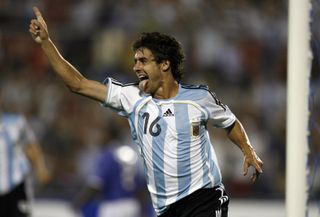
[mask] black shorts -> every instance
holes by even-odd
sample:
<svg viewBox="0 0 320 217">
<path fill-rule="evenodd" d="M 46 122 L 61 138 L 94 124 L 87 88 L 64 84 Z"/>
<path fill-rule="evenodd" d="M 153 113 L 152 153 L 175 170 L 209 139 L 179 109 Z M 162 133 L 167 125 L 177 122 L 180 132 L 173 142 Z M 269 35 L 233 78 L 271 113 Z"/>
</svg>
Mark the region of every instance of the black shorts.
<svg viewBox="0 0 320 217">
<path fill-rule="evenodd" d="M 170 205 L 169 209 L 163 214 L 158 217 L 228 217 L 228 210 L 229 198 L 222 187 L 216 187 L 214 188 L 207 188 L 198 190 L 186 197 Z"/>
<path fill-rule="evenodd" d="M 0 195 L 0 216 L 13 217 L 26 217 L 30 216 L 30 204 L 28 203 L 25 186 L 25 183 L 22 183 L 15 188 L 10 192 L 4 195 Z"/>
</svg>

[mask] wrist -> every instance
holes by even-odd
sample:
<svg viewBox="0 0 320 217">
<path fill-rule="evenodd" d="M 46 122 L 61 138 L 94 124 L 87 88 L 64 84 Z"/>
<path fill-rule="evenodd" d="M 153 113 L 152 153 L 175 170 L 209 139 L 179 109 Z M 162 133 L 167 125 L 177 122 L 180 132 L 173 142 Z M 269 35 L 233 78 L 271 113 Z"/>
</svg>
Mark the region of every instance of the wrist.
<svg viewBox="0 0 320 217">
<path fill-rule="evenodd" d="M 44 49 L 49 46 L 50 46 L 50 45 L 52 42 L 50 38 L 49 37 L 46 39 L 42 40 L 41 45 L 42 48 Z"/>
<path fill-rule="evenodd" d="M 254 155 L 255 151 L 253 147 L 251 145 L 247 145 L 247 146 L 242 148 L 242 151 L 245 156 L 250 156 Z"/>
</svg>

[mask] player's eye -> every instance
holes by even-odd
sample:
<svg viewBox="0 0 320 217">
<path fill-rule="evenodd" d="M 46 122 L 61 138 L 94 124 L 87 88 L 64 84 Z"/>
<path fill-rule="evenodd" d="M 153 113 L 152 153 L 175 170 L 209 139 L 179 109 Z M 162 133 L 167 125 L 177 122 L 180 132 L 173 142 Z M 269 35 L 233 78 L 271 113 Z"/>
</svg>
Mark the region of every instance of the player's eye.
<svg viewBox="0 0 320 217">
<path fill-rule="evenodd" d="M 141 58 L 140 61 L 142 64 L 146 64 L 147 63 L 147 59 L 143 58 Z"/>
<path fill-rule="evenodd" d="M 134 64 L 137 64 L 139 62 L 145 65 L 147 63 L 147 59 L 145 58 L 137 58 L 139 59 L 134 59 Z"/>
</svg>

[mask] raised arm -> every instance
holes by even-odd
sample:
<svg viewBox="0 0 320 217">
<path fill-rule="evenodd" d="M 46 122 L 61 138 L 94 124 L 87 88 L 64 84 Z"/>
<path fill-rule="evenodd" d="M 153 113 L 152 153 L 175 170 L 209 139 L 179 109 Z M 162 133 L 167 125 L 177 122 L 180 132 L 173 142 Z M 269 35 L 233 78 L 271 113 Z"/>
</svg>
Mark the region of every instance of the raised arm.
<svg viewBox="0 0 320 217">
<path fill-rule="evenodd" d="M 263 163 L 260 158 L 259 158 L 255 152 L 255 151 L 251 145 L 247 135 L 242 125 L 239 120 L 236 120 L 234 124 L 228 128 L 226 129 L 229 139 L 240 148 L 244 155 L 243 166 L 243 175 L 247 175 L 249 166 L 253 166 L 255 169 L 255 171 L 251 177 L 252 182 L 253 181 L 257 181 L 256 180 L 262 172 L 262 169 Z"/>
<path fill-rule="evenodd" d="M 107 90 L 107 86 L 99 82 L 91 80 L 86 79 L 79 71 L 66 60 L 62 56 L 50 38 L 47 26 L 45 21 L 37 7 L 33 7 L 33 9 L 36 19 L 32 19 L 29 27 L 29 31 L 34 41 L 41 45 L 42 49 L 46 55 L 55 72 L 63 81 L 69 89 L 71 91 L 88 97 L 99 101 L 103 102 L 106 97 Z"/>
</svg>

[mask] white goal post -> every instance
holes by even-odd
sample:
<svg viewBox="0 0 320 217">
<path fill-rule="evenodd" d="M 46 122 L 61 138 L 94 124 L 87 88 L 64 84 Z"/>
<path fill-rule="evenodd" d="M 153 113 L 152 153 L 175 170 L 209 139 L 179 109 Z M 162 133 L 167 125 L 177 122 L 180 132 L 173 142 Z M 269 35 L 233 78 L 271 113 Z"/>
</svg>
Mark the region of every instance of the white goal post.
<svg viewBox="0 0 320 217">
<path fill-rule="evenodd" d="M 309 80 L 310 76 L 312 55 L 310 47 L 310 40 L 311 36 L 310 27 L 310 11 L 311 7 L 310 0 L 289 0 L 288 38 L 288 62 L 287 95 L 287 122 L 286 151 L 286 217 L 300 217 L 307 216 L 307 204 L 308 192 L 307 177 L 308 137 L 309 133 L 308 130 L 309 110 L 308 106 L 309 90 Z"/>
</svg>

